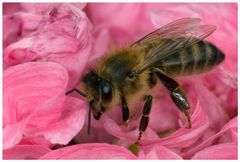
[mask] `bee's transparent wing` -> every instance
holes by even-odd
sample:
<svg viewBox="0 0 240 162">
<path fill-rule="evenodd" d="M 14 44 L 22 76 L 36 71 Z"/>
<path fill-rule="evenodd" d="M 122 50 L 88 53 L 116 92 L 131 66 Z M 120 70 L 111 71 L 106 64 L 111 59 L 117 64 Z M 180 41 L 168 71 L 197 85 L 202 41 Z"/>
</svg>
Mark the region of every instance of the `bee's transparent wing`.
<svg viewBox="0 0 240 162">
<path fill-rule="evenodd" d="M 131 45 L 132 48 L 137 48 L 144 51 L 144 61 L 138 66 L 134 70 L 138 73 L 140 73 L 151 66 L 158 61 L 182 49 L 190 46 L 202 40 L 208 36 L 216 30 L 216 27 L 212 25 L 200 25 L 200 19 L 196 18 L 183 18 L 170 23 L 154 31 Z"/>
</svg>

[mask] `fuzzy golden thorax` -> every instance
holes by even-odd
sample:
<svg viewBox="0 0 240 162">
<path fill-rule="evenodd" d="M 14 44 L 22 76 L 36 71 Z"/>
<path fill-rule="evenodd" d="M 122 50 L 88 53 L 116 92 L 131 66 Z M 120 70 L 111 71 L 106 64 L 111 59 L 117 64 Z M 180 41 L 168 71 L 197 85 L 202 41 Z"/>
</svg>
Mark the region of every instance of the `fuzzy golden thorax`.
<svg viewBox="0 0 240 162">
<path fill-rule="evenodd" d="M 140 50 L 135 49 L 131 48 L 125 48 L 123 49 L 118 49 L 111 52 L 98 61 L 94 69 L 93 70 L 96 75 L 110 83 L 112 87 L 112 96 L 111 101 L 101 101 L 103 105 L 107 110 L 116 105 L 120 103 L 121 96 L 125 97 L 129 104 L 133 103 L 144 95 L 149 88 L 148 82 L 149 78 L 149 71 L 145 71 L 140 74 L 131 77 L 131 72 L 134 72 L 134 68 L 138 66 L 143 62 L 143 55 Z M 94 95 L 91 92 L 90 95 Z"/>
</svg>

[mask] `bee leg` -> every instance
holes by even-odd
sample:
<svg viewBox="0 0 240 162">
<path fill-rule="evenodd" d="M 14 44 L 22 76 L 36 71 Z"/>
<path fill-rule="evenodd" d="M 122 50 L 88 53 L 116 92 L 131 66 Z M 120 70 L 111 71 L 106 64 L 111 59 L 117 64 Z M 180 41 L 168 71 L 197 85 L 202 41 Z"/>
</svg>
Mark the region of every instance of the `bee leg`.
<svg viewBox="0 0 240 162">
<path fill-rule="evenodd" d="M 157 78 L 156 73 L 152 72 L 150 74 L 149 80 L 148 80 L 150 88 L 153 88 L 157 83 Z"/>
<path fill-rule="evenodd" d="M 156 73 L 157 73 L 157 75 L 163 84 L 168 90 L 170 93 L 170 95 L 175 104 L 179 109 L 181 111 L 182 111 L 187 119 L 188 123 L 189 126 L 187 127 L 191 128 L 191 119 L 188 111 L 190 108 L 189 102 L 188 101 L 185 95 L 181 89 L 179 84 L 174 80 L 158 70 Z"/>
<path fill-rule="evenodd" d="M 122 103 L 122 118 L 125 124 L 127 124 L 129 121 L 129 110 L 126 100 L 124 96 L 123 95 L 121 99 Z"/>
<path fill-rule="evenodd" d="M 71 90 L 67 92 L 66 91 L 66 95 L 67 95 L 75 91 L 76 92 L 81 95 L 81 96 L 86 97 L 86 94 L 85 94 L 79 90 L 75 88 Z"/>
<path fill-rule="evenodd" d="M 145 101 L 145 102 L 143 110 L 139 128 L 139 134 L 138 138 L 136 142 L 136 143 L 138 146 L 141 139 L 143 133 L 146 129 L 148 125 L 149 120 L 149 116 L 152 105 L 152 97 L 153 96 L 150 95 L 146 96 Z"/>
</svg>

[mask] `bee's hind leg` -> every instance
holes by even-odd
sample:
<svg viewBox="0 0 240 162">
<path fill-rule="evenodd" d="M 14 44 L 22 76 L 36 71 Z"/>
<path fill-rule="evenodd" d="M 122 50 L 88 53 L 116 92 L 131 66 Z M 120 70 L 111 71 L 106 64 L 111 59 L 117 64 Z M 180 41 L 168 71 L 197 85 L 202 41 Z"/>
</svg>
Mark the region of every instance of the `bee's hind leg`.
<svg viewBox="0 0 240 162">
<path fill-rule="evenodd" d="M 151 109 L 152 105 L 152 101 L 153 97 L 150 95 L 148 95 L 147 97 L 146 95 L 145 102 L 144 106 L 140 123 L 139 128 L 139 134 L 138 138 L 136 142 L 136 143 L 138 146 L 141 139 L 143 133 L 146 129 L 148 125 L 149 120 L 149 116 Z"/>
<path fill-rule="evenodd" d="M 170 95 L 175 104 L 179 109 L 181 111 L 182 111 L 187 119 L 188 123 L 188 127 L 191 128 L 191 119 L 188 111 L 190 108 L 189 102 L 188 101 L 185 95 L 181 89 L 179 84 L 173 79 L 164 74 L 160 69 L 155 69 L 158 77 L 166 88 L 167 88 L 170 93 Z"/>
</svg>

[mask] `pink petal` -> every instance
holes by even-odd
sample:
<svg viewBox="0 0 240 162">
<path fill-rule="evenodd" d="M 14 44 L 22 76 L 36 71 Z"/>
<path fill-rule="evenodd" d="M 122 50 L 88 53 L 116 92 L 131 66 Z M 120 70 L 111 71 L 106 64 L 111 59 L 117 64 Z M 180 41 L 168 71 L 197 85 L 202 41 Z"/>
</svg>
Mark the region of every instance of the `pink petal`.
<svg viewBox="0 0 240 162">
<path fill-rule="evenodd" d="M 45 147 L 50 148 L 54 145 L 52 144 L 48 141 L 41 135 L 42 136 L 35 136 L 29 137 L 31 136 L 27 137 L 26 136 L 22 137 L 22 138 L 19 144 L 17 145 L 39 145 L 43 147 Z"/>
<path fill-rule="evenodd" d="M 141 159 L 152 160 L 150 159 L 161 160 L 183 160 L 181 156 L 180 156 L 176 153 L 169 149 L 161 145 L 148 145 L 150 146 L 145 146 L 141 147 L 141 150 L 139 151 L 138 158 Z"/>
<path fill-rule="evenodd" d="M 113 120 L 109 118 L 107 118 L 104 123 L 104 127 L 107 132 L 116 137 L 120 139 L 117 143 L 118 144 L 126 146 L 130 144 L 131 144 L 135 143 L 137 139 L 139 134 L 139 130 L 134 128 L 136 128 L 137 127 L 138 129 L 139 121 L 136 123 L 130 123 L 128 127 L 124 126 L 121 126 L 121 127 Z M 159 138 L 156 132 L 154 131 L 150 128 L 148 128 L 144 133 L 141 142 L 144 143 L 150 139 L 151 140 L 156 140 Z"/>
<path fill-rule="evenodd" d="M 231 134 L 232 142 L 238 143 L 238 128 L 236 128 L 238 127 L 234 128 L 230 130 Z"/>
<path fill-rule="evenodd" d="M 95 63 L 97 59 L 101 58 L 107 51 L 108 53 L 108 48 L 110 40 L 110 36 L 108 30 L 104 29 L 103 29 L 99 31 L 95 31 L 94 36 L 93 45 L 94 43 L 93 49 L 93 53 L 90 58 L 89 58 L 92 64 L 95 65 L 94 63 Z M 92 61 L 95 61 L 93 64 Z"/>
<path fill-rule="evenodd" d="M 168 93 L 163 94 L 165 95 L 164 98 L 162 98 L 158 100 L 155 98 L 151 111 L 151 115 L 149 121 L 149 127 L 153 129 L 157 132 L 163 132 L 175 129 L 177 129 L 179 116 L 179 112 L 170 98 L 169 96 L 168 98 Z M 159 88 L 160 87 L 155 88 L 158 90 Z"/>
<path fill-rule="evenodd" d="M 25 136 L 27 135 L 28 138 L 23 138 L 20 144 L 36 144 L 44 146 L 51 146 L 51 142 L 53 144 L 61 144 L 65 145 L 69 143 L 77 133 L 81 130 L 84 123 L 86 112 L 86 103 L 78 99 L 71 97 L 67 96 L 64 102 L 61 106 L 61 111 L 57 112 L 57 113 L 53 111 L 52 114 L 56 113 L 57 114 L 57 118 L 55 122 L 47 123 L 45 122 L 50 120 L 50 118 L 48 114 L 52 112 L 48 111 L 47 111 L 43 113 L 39 113 L 35 115 L 30 119 L 29 119 L 27 124 L 25 128 Z M 41 138 L 43 135 L 44 139 Z"/>
<path fill-rule="evenodd" d="M 208 128 L 209 124 L 206 114 L 203 112 L 202 107 L 199 103 L 198 103 L 191 118 L 192 120 L 192 128 L 190 129 L 183 127 L 179 129 L 175 132 L 167 137 L 161 139 L 153 140 L 143 141 L 144 144 L 149 144 L 158 143 L 165 146 L 172 148 L 182 148 L 187 147 L 193 143 L 198 140 L 205 130 Z"/>
<path fill-rule="evenodd" d="M 28 35 L 32 32 L 36 31 L 39 26 L 39 25 L 43 18 L 42 15 L 38 15 L 30 13 L 20 12 L 17 13 L 12 16 L 16 19 L 19 19 L 20 23 L 21 21 L 21 26 L 20 31 L 21 29 L 20 33 L 21 31 L 21 37 L 24 37 Z"/>
<path fill-rule="evenodd" d="M 202 150 L 198 152 L 194 155 L 192 159 L 197 160 L 237 160 L 238 158 L 238 147 L 236 143 L 222 143 L 224 144 L 220 144 L 209 147 Z"/>
<path fill-rule="evenodd" d="M 73 160 L 80 159 L 86 160 L 89 159 L 101 160 L 108 159 L 136 159 L 136 157 L 129 151 L 123 147 L 114 145 L 107 144 L 103 144 L 94 143 L 90 144 L 80 144 L 72 146 L 65 147 L 57 150 L 55 150 L 47 154 L 40 158 L 43 160 L 52 159 L 57 159 L 61 160 L 66 159 L 75 159 Z"/>
<path fill-rule="evenodd" d="M 3 15 L 8 15 L 12 14 L 21 10 L 21 8 L 20 3 L 3 3 Z"/>
<path fill-rule="evenodd" d="M 237 114 L 237 102 L 236 98 L 237 94 L 237 89 L 238 88 L 234 87 L 236 81 L 232 81 L 237 79 L 235 78 L 234 80 L 232 77 L 228 76 L 228 81 L 223 81 L 226 76 L 225 72 L 222 72 L 221 68 L 217 68 L 217 69 L 208 74 L 205 75 L 204 78 L 201 79 L 202 83 L 203 84 L 207 87 L 212 94 L 216 96 L 218 103 L 220 102 L 222 108 L 219 110 L 216 111 L 223 111 L 228 114 L 231 114 L 231 116 L 236 116 Z M 224 111 L 223 109 L 224 107 Z"/>
<path fill-rule="evenodd" d="M 231 89 L 228 95 L 227 100 L 228 101 L 232 101 L 230 102 L 225 103 L 226 107 L 226 109 L 230 112 L 235 115 L 237 115 L 238 105 L 238 89 Z"/>
<path fill-rule="evenodd" d="M 19 19 L 15 18 L 12 16 L 6 15 L 8 16 L 4 15 L 6 16 L 3 16 L 3 38 L 2 36 L 3 42 L 3 49 L 10 44 L 18 40 L 20 36 L 19 37 L 20 27 L 21 23 Z M 11 26 L 11 28 L 8 27 Z"/>
<path fill-rule="evenodd" d="M 10 148 L 16 144 L 20 141 L 24 132 L 24 128 L 26 124 L 26 120 L 21 120 L 14 124 L 6 125 L 3 127 L 3 149 L 7 149 Z"/>
<path fill-rule="evenodd" d="M 9 149 L 5 150 L 3 150 L 3 159 L 6 160 L 28 160 L 33 159 L 31 160 L 38 159 L 47 153 L 51 151 L 51 150 L 45 147 L 34 145 L 17 145 Z"/>
<path fill-rule="evenodd" d="M 33 112 L 33 106 L 44 108 L 48 108 L 53 105 L 47 104 L 46 103 L 50 98 L 52 102 L 55 100 L 55 104 L 60 101 L 65 95 L 65 88 L 68 80 L 68 76 L 64 68 L 58 64 L 54 63 L 44 63 L 30 62 L 32 63 L 27 63 L 9 68 L 3 72 L 3 92 L 4 96 L 3 100 L 4 105 L 3 118 L 3 125 L 12 123 L 18 119 L 25 117 L 29 114 Z M 13 113 L 15 112 L 22 113 L 20 114 Z M 24 109 L 21 107 L 24 106 Z"/>
<path fill-rule="evenodd" d="M 50 16 L 48 12 L 46 17 L 42 17 L 41 22 L 38 26 L 37 31 L 32 33 L 28 36 L 8 46 L 4 51 L 4 63 L 10 66 L 26 62 L 35 60 L 40 61 L 50 61 L 57 62 L 64 66 L 67 70 L 69 74 L 69 89 L 73 88 L 79 80 L 81 74 L 87 62 L 89 53 L 91 52 L 91 47 L 92 37 L 90 31 L 91 26 L 84 12 L 83 12 L 78 8 L 72 5 L 68 4 L 63 4 L 59 5 L 54 10 L 46 4 L 45 6 L 48 10 L 53 12 Z"/>
<path fill-rule="evenodd" d="M 141 142 L 143 145 L 147 145 L 157 143 L 172 148 L 178 148 L 187 147 L 189 146 L 198 140 L 204 132 L 208 128 L 209 124 L 206 114 L 203 112 L 202 108 L 199 103 L 196 107 L 194 112 L 192 116 L 192 128 L 190 129 L 183 127 L 179 129 L 175 132 L 167 137 L 163 138 L 159 138 L 157 139 L 152 137 L 144 138 L 146 131 L 143 135 L 143 138 Z M 106 130 L 111 134 L 119 138 L 124 141 L 126 141 L 130 143 L 134 143 L 137 139 L 138 131 L 135 132 L 135 136 L 123 131 L 113 120 L 109 119 L 108 118 L 104 125 Z"/>
<path fill-rule="evenodd" d="M 89 3 L 86 8 L 90 19 L 95 27 L 96 28 L 104 30 L 106 29 L 109 30 L 111 36 L 113 40 L 113 43 L 116 43 L 117 45 L 121 45 L 129 43 L 133 41 L 134 35 L 135 34 L 136 34 L 139 29 L 139 25 L 138 21 L 141 17 L 142 7 L 143 5 L 140 3 L 107 3 L 103 4 L 99 3 Z M 128 17 L 126 20 L 126 15 L 122 13 L 129 13 Z M 118 10 L 118 12 L 114 11 Z"/>
<path fill-rule="evenodd" d="M 63 110 L 57 122 L 48 125 L 48 126 L 44 128 L 39 127 L 41 128 L 34 127 L 36 128 L 30 131 L 34 131 L 34 130 L 40 134 L 43 134 L 44 137 L 52 143 L 64 144 L 64 145 L 68 144 L 71 140 L 81 129 L 84 123 L 86 114 L 86 103 L 78 99 L 71 97 L 67 97 L 63 106 Z M 39 122 L 38 124 L 36 120 L 37 125 L 41 125 L 40 124 Z"/>
<path fill-rule="evenodd" d="M 103 116 L 102 116 L 100 120 L 96 121 L 95 121 L 92 116 L 91 121 L 91 130 L 90 137 L 87 132 L 88 130 L 88 120 L 86 116 L 85 121 L 85 123 L 83 127 L 79 133 L 75 136 L 74 141 L 78 143 L 91 143 L 95 142 L 102 143 L 111 143 L 111 141 L 115 140 L 115 137 L 107 132 L 104 128 L 104 122 L 102 122 L 103 119 L 105 115 Z M 102 123 L 102 127 L 101 125 Z"/>
<path fill-rule="evenodd" d="M 87 4 L 88 3 L 70 3 L 81 10 L 85 8 Z"/>
<path fill-rule="evenodd" d="M 238 121 L 237 117 L 234 118 L 227 123 L 219 132 L 213 135 L 204 141 L 200 144 L 196 146 L 192 149 L 182 154 L 183 157 L 189 157 L 195 153 L 205 148 L 210 145 L 213 140 L 219 137 L 224 133 L 228 131 L 228 130 L 235 129 L 239 126 L 238 125 L 237 121 Z M 234 138 L 233 141 L 236 141 Z"/>
<path fill-rule="evenodd" d="M 206 113 L 208 116 L 210 124 L 210 128 L 217 130 L 218 130 L 227 122 L 228 118 L 227 114 L 226 113 L 221 105 L 219 98 L 216 96 L 208 89 L 202 84 L 196 80 L 194 83 L 193 90 L 193 91 L 197 92 L 199 96 L 199 100 L 202 106 L 203 105 L 204 105 L 203 108 Z"/>
<path fill-rule="evenodd" d="M 64 100 L 67 82 L 68 78 L 66 70 L 58 64 L 54 63 L 43 63 L 31 62 L 12 67 L 4 71 L 3 76 L 3 140 L 3 147 L 8 148 L 19 142 L 21 135 L 22 137 L 23 130 L 30 119 L 35 115 L 35 116 L 40 114 L 38 113 L 42 113 L 46 116 L 47 115 L 42 112 L 59 111 L 61 110 L 55 106 L 59 104 Z M 56 121 L 56 114 L 49 114 L 42 123 L 47 124 Z"/>
<path fill-rule="evenodd" d="M 87 127 L 87 123 L 81 130 L 74 138 L 74 141 L 77 143 L 91 143 L 95 142 L 102 143 L 110 143 L 116 139 L 113 135 L 109 134 L 105 129 L 101 128 L 92 127 L 94 126 L 92 124 L 91 127 L 91 132 L 90 137 L 87 133 L 88 129 Z M 86 119 L 87 121 L 87 118 Z"/>
<path fill-rule="evenodd" d="M 20 4 L 23 11 L 36 14 L 43 15 L 48 14 L 54 7 L 58 7 L 59 3 L 22 3 Z"/>
<path fill-rule="evenodd" d="M 128 134 L 126 133 L 128 132 L 124 132 L 118 124 L 117 126 L 117 123 L 113 120 L 109 118 L 107 118 L 106 123 L 105 121 L 104 127 L 106 130 L 108 132 L 114 136 L 119 138 L 120 139 L 124 141 L 127 141 L 131 143 L 134 143 L 136 139 L 135 137 Z"/>
<path fill-rule="evenodd" d="M 53 8 L 55 8 L 59 7 L 60 3 L 21 3 L 21 7 L 23 11 L 28 12 L 34 13 L 37 14 L 45 15 L 49 13 Z M 86 6 L 86 3 L 70 3 L 75 6 L 81 10 Z"/>
<path fill-rule="evenodd" d="M 220 79 L 226 84 L 233 88 L 237 89 L 237 85 L 238 79 L 237 73 L 231 72 L 226 70 L 222 67 L 220 67 L 220 74 L 218 75 L 222 76 L 218 78 Z"/>
</svg>

